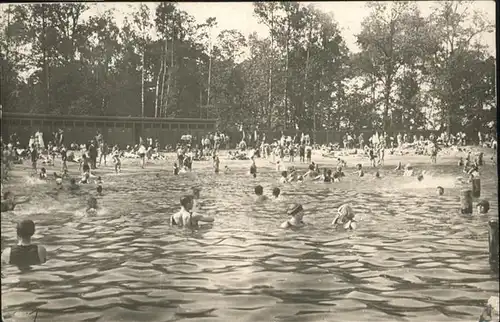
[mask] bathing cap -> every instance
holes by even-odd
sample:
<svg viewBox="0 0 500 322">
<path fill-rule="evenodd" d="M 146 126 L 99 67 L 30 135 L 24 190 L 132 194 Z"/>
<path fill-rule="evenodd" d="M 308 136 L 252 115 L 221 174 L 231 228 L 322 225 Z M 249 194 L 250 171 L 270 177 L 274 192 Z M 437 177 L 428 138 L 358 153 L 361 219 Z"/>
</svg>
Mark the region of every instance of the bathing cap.
<svg viewBox="0 0 500 322">
<path fill-rule="evenodd" d="M 490 205 L 488 201 L 483 199 L 479 202 L 478 202 L 477 206 L 481 206 L 486 209 L 485 210 L 486 212 L 489 211 L 490 207 Z"/>
<path fill-rule="evenodd" d="M 354 213 L 350 205 L 348 204 L 343 204 L 338 208 L 338 212 L 341 217 L 348 217 L 346 218 L 351 219 L 354 217 Z"/>
</svg>

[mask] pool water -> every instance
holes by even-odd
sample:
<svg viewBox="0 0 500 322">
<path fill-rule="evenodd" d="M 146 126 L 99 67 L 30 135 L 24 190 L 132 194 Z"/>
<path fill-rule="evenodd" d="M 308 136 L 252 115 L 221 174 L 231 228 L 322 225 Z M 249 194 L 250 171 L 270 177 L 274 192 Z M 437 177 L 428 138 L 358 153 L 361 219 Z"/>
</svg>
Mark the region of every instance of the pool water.
<svg viewBox="0 0 500 322">
<path fill-rule="evenodd" d="M 26 217 L 34 220 L 38 228 L 33 240 L 47 246 L 50 259 L 46 264 L 22 272 L 13 266 L 2 267 L 2 303 L 4 317 L 16 321 L 54 321 L 336 321 L 476 321 L 489 297 L 498 294 L 498 276 L 491 272 L 488 261 L 488 215 L 465 217 L 459 214 L 459 189 L 454 182 L 461 170 L 451 167 L 426 165 L 429 176 L 420 183 L 414 178 L 395 176 L 389 171 L 382 172 L 383 179 L 375 179 L 370 172 L 363 179 L 351 175 L 342 182 L 333 184 L 315 183 L 278 185 L 279 174 L 269 169 L 259 169 L 258 179 L 250 178 L 243 170 L 216 175 L 205 170 L 175 177 L 169 173 L 144 173 L 104 176 L 104 196 L 98 198 L 101 208 L 96 218 L 84 215 L 85 202 L 82 196 L 46 194 L 54 189 L 50 184 L 28 183 L 21 189 L 34 196 L 34 201 L 2 215 L 1 249 L 15 243 L 15 222 Z M 168 225 L 168 216 L 179 209 L 179 199 L 195 185 L 202 188 L 201 212 L 216 218 L 215 224 L 191 232 Z M 351 202 L 359 223 L 356 231 L 334 230 L 330 225 L 339 205 Z M 297 231 L 282 230 L 277 227 L 287 219 L 285 211 L 288 202 L 302 202 L 308 227 Z M 492 202 L 491 216 L 498 213 L 496 169 L 488 165 L 482 169 L 482 196 Z M 256 205 L 253 200 L 253 187 L 260 183 L 268 196 L 275 185 L 281 187 L 285 201 Z M 434 189 L 438 184 L 445 187 L 445 196 L 437 196 Z"/>
</svg>

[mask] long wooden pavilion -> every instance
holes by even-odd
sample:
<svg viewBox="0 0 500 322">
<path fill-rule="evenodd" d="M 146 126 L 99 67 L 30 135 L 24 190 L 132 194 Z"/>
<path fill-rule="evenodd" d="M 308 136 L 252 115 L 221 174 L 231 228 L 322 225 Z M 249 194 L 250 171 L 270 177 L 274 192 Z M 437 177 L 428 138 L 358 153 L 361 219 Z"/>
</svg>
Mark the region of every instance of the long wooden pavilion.
<svg viewBox="0 0 500 322">
<path fill-rule="evenodd" d="M 19 113 L 3 112 L 0 116 L 2 127 L 2 136 L 5 138 L 16 132 L 22 142 L 28 142 L 30 135 L 39 130 L 45 134 L 48 140 L 52 137 L 52 133 L 60 129 L 64 130 L 65 142 L 84 142 L 94 137 L 97 131 L 101 132 L 105 140 L 111 144 L 127 145 L 137 143 L 140 137 L 146 138 L 150 137 L 154 139 L 158 138 L 163 146 L 167 144 L 176 144 L 182 135 L 189 134 L 199 137 L 216 130 L 216 119 L 168 118 L 99 116 L 31 114 L 27 113 Z"/>
</svg>

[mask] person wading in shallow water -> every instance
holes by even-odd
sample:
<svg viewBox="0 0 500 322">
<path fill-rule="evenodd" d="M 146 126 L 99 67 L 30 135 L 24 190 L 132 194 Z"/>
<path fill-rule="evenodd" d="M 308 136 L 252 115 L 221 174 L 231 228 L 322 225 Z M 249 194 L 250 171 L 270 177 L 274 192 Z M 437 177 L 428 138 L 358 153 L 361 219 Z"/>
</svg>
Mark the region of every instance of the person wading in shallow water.
<svg viewBox="0 0 500 322">
<path fill-rule="evenodd" d="M 181 210 L 170 217 L 170 224 L 174 226 L 184 227 L 189 228 L 199 228 L 199 222 L 203 222 L 212 223 L 215 219 L 211 217 L 207 217 L 197 214 L 193 214 L 192 210 L 194 205 L 193 196 L 189 195 L 184 197 L 180 199 L 181 206 Z"/>
<path fill-rule="evenodd" d="M 17 224 L 17 231 L 18 241 L 17 245 L 5 249 L 2 253 L 2 262 L 8 264 L 15 265 L 19 267 L 23 267 L 42 264 L 47 261 L 47 252 L 44 246 L 35 244 L 32 244 L 31 239 L 35 231 L 35 225 L 33 221 L 29 220 L 24 220 Z"/>
<path fill-rule="evenodd" d="M 22 199 L 20 198 L 16 198 L 16 197 L 12 192 L 6 191 L 2 197 L 1 204 L 1 210 L 2 212 L 7 211 L 13 211 L 16 206 L 16 205 L 28 202 L 30 201 L 30 197 L 26 197 Z"/>
</svg>

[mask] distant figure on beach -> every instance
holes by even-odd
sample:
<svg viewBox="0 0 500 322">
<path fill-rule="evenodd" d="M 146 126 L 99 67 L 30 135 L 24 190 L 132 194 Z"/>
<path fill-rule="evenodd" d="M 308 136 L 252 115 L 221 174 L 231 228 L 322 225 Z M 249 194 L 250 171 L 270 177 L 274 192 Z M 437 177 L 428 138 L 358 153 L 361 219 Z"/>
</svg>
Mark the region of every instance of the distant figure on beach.
<svg viewBox="0 0 500 322">
<path fill-rule="evenodd" d="M 35 232 L 35 223 L 31 220 L 24 220 L 16 225 L 17 235 L 18 241 L 17 245 L 5 249 L 2 253 L 2 262 L 8 264 L 15 265 L 19 267 L 27 267 L 27 266 L 43 264 L 47 261 L 47 252 L 44 246 L 35 244 L 32 244 L 31 239 Z"/>
<path fill-rule="evenodd" d="M 282 171 L 281 174 L 281 176 L 279 180 L 280 183 L 287 183 L 288 181 L 288 172 L 286 171 Z"/>
<path fill-rule="evenodd" d="M 214 171 L 217 175 L 219 173 L 219 169 L 220 161 L 218 156 L 216 155 L 214 155 L 213 158 L 213 165 Z"/>
<path fill-rule="evenodd" d="M 250 167 L 250 175 L 252 175 L 255 179 L 257 175 L 257 169 L 254 158 L 252 158 L 252 163 Z"/>
<path fill-rule="evenodd" d="M 120 153 L 117 145 L 113 148 L 112 155 L 112 159 L 115 166 L 115 173 L 117 174 L 121 172 L 121 168 Z"/>
<path fill-rule="evenodd" d="M 300 204 L 292 204 L 289 208 L 287 212 L 287 214 L 291 217 L 287 221 L 283 222 L 280 227 L 284 229 L 297 228 L 298 228 L 302 227 L 306 225 L 303 220 L 304 213 L 303 206 Z"/>
</svg>

